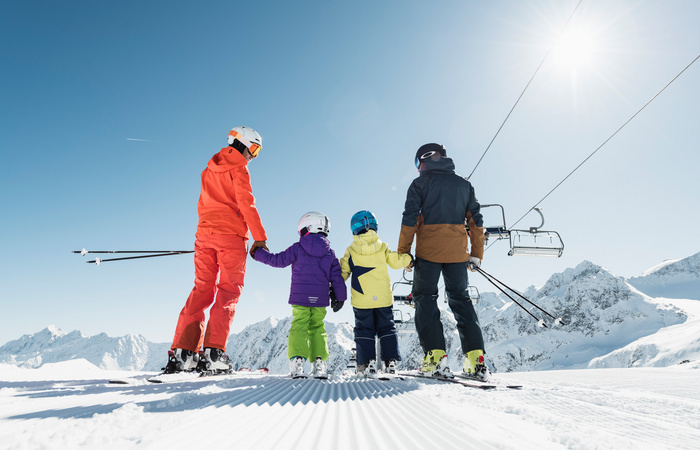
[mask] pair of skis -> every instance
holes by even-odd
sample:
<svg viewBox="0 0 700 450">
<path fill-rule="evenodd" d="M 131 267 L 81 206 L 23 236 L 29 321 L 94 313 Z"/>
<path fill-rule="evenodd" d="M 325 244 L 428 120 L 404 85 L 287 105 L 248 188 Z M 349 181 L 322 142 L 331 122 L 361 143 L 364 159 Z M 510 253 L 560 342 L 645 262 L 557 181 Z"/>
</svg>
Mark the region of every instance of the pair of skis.
<svg viewBox="0 0 700 450">
<path fill-rule="evenodd" d="M 492 379 L 488 380 L 480 380 L 461 374 L 454 374 L 454 378 L 450 378 L 442 376 L 434 376 L 421 374 L 419 371 L 405 371 L 403 372 L 399 372 L 399 375 L 426 380 L 432 380 L 448 382 L 461 385 L 465 387 L 474 388 L 484 390 L 495 390 L 501 388 L 519 390 L 517 389 L 522 389 L 522 385 L 510 384 L 505 384 Z"/>
<path fill-rule="evenodd" d="M 268 368 L 261 368 L 255 371 L 247 370 L 240 370 L 236 372 L 232 371 L 214 372 L 202 372 L 192 371 L 172 373 L 160 373 L 156 375 L 140 375 L 131 377 L 110 379 L 109 384 L 132 384 L 144 380 L 148 382 L 157 384 L 193 380 L 206 377 L 220 377 L 258 375 L 265 375 L 269 373 Z"/>
</svg>

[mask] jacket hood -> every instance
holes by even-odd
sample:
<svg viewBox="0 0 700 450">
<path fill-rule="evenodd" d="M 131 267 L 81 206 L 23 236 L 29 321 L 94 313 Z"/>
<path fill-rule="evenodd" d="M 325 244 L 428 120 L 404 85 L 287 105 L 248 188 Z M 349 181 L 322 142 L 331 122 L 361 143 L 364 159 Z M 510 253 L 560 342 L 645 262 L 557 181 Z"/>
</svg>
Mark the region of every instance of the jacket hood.
<svg viewBox="0 0 700 450">
<path fill-rule="evenodd" d="M 426 159 L 423 163 L 425 168 L 421 171 L 421 175 L 426 172 L 439 173 L 444 173 L 455 174 L 455 167 L 454 163 L 452 159 L 447 157 L 443 157 L 436 161 L 435 161 L 430 158 Z"/>
<path fill-rule="evenodd" d="M 367 232 L 360 235 L 353 236 L 353 242 L 351 245 L 352 250 L 359 255 L 369 255 L 377 253 L 381 251 L 383 242 L 379 238 L 377 233 L 373 230 L 368 230 Z"/>
<path fill-rule="evenodd" d="M 329 240 L 323 235 L 313 233 L 315 234 L 308 234 L 304 236 L 301 236 L 299 241 L 302 247 L 306 252 L 312 256 L 317 257 L 321 257 L 327 254 L 331 249 Z"/>
<path fill-rule="evenodd" d="M 239 167 L 246 166 L 248 162 L 239 151 L 232 147 L 225 147 L 227 148 L 222 148 L 220 152 L 214 155 L 208 163 L 207 168 L 214 172 L 226 172 Z"/>
</svg>

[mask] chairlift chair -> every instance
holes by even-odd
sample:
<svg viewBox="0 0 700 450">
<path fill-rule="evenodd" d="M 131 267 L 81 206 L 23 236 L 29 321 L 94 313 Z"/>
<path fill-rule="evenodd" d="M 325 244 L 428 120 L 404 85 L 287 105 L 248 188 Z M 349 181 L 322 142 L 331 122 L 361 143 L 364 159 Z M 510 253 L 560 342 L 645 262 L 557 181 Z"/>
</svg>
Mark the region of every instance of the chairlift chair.
<svg viewBox="0 0 700 450">
<path fill-rule="evenodd" d="M 394 302 L 401 303 L 405 304 L 409 306 L 414 307 L 412 293 L 409 292 L 407 295 L 399 295 L 393 294 Z M 412 286 L 413 281 L 406 278 L 406 271 L 404 268 L 402 275 L 402 280 L 396 282 L 392 284 L 392 292 L 395 292 L 397 286 L 402 285 Z"/>
<path fill-rule="evenodd" d="M 554 231 L 547 231 L 539 229 L 544 225 L 544 217 L 540 208 L 532 208 L 541 216 L 541 224 L 537 227 L 532 227 L 528 230 L 520 230 L 514 229 L 510 230 L 510 247 L 509 256 L 531 256 L 554 257 L 561 257 L 564 249 L 564 244 L 558 232 Z"/>
<path fill-rule="evenodd" d="M 398 333 L 411 333 L 415 332 L 415 321 L 413 317 L 410 313 L 405 313 L 398 309 L 393 309 L 393 316 L 396 329 Z"/>
<path fill-rule="evenodd" d="M 488 240 L 491 236 L 497 240 L 510 238 L 510 231 L 507 229 L 506 224 L 505 214 L 503 206 L 499 204 L 486 204 L 481 206 L 481 208 L 497 207 L 500 208 L 502 221 L 498 223 L 491 225 L 485 225 L 484 228 L 486 243 L 488 243 Z"/>
<path fill-rule="evenodd" d="M 480 295 L 478 288 L 476 286 L 468 285 L 467 288 L 467 293 L 470 299 L 474 305 L 476 305 L 479 299 Z M 447 291 L 444 291 L 444 298 L 445 303 L 448 303 L 448 296 Z"/>
</svg>

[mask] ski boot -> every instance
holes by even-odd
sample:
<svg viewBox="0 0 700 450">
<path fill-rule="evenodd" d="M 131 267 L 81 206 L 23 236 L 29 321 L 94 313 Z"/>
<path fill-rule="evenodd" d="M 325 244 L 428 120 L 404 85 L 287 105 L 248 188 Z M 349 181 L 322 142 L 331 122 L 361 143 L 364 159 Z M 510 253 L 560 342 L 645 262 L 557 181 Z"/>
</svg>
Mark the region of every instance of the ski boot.
<svg viewBox="0 0 700 450">
<path fill-rule="evenodd" d="M 444 350 L 437 349 L 429 351 L 422 361 L 419 371 L 422 376 L 432 377 L 455 378 L 451 371 L 448 364 L 447 357 Z"/>
<path fill-rule="evenodd" d="M 327 379 L 329 376 L 326 370 L 325 363 L 320 356 L 317 357 L 312 365 L 312 377 L 319 379 Z"/>
<path fill-rule="evenodd" d="M 297 356 L 290 359 L 290 370 L 292 378 L 305 378 L 308 376 L 304 372 L 304 364 L 306 360 L 304 357 Z"/>
<path fill-rule="evenodd" d="M 197 370 L 203 374 L 209 375 L 213 375 L 225 373 L 232 373 L 233 371 L 229 358 L 222 349 L 206 347 L 200 354 L 199 363 L 197 366 Z"/>
<path fill-rule="evenodd" d="M 387 360 L 389 361 L 384 361 L 384 365 L 385 367 L 384 372 L 388 374 L 395 375 L 396 375 L 397 371 L 397 364 L 396 360 Z"/>
<path fill-rule="evenodd" d="M 463 364 L 464 369 L 463 376 L 482 381 L 488 381 L 490 376 L 490 372 L 485 363 L 483 350 L 477 349 L 469 352 L 465 355 L 464 366 Z"/>
<path fill-rule="evenodd" d="M 189 372 L 193 370 L 197 367 L 199 358 L 195 352 L 188 350 L 176 348 L 168 351 L 168 361 L 165 367 L 162 369 L 164 374 L 168 374 L 177 373 L 185 371 Z"/>
<path fill-rule="evenodd" d="M 357 372 L 358 376 L 363 376 L 367 378 L 377 378 L 377 365 L 375 359 L 371 359 L 367 364 L 363 364 L 358 366 L 358 370 Z"/>
</svg>

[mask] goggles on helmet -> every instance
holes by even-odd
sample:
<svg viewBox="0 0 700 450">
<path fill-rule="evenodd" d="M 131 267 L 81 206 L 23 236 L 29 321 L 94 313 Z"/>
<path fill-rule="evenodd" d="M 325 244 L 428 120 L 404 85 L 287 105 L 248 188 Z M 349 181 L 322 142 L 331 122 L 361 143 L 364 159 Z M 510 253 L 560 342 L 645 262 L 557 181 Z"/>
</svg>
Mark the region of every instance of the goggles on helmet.
<svg viewBox="0 0 700 450">
<path fill-rule="evenodd" d="M 231 130 L 229 135 L 240 141 L 244 145 L 246 146 L 248 150 L 252 157 L 252 158 L 256 158 L 262 148 L 261 144 L 253 143 L 244 138 L 241 134 L 234 130 Z"/>
<path fill-rule="evenodd" d="M 431 157 L 437 153 L 439 152 L 437 151 L 429 151 L 418 157 L 415 158 L 415 164 L 417 169 L 420 170 L 420 165 L 422 161 Z"/>
</svg>

